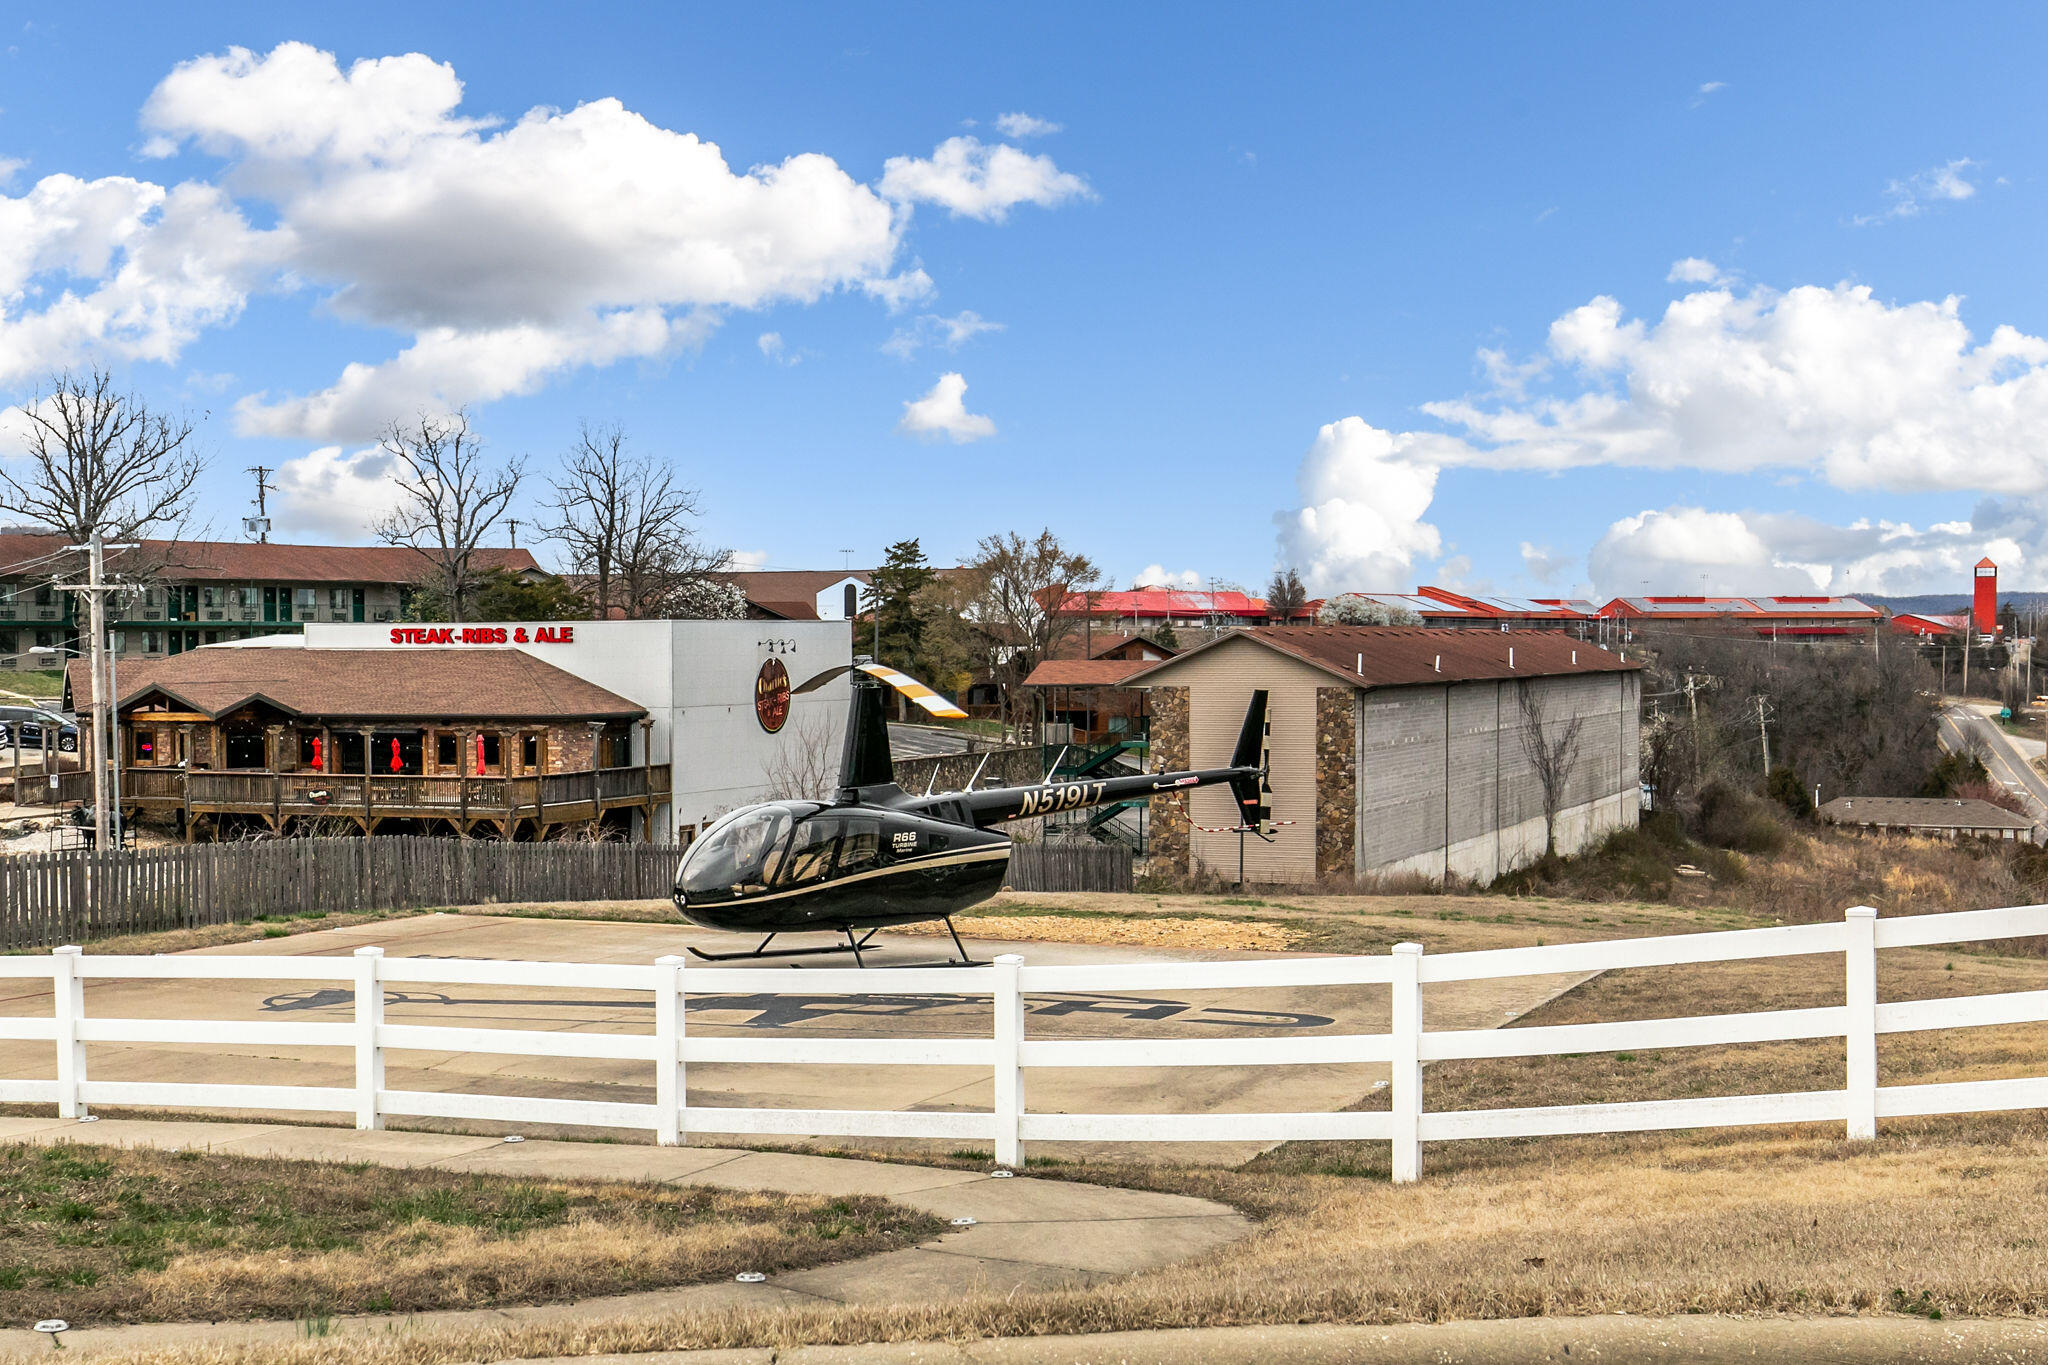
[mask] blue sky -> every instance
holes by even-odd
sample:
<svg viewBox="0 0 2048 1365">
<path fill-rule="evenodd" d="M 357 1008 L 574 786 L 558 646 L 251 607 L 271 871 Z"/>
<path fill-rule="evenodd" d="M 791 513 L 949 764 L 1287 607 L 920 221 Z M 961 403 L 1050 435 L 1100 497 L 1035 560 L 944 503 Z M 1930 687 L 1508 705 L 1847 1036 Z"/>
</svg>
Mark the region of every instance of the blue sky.
<svg viewBox="0 0 2048 1365">
<path fill-rule="evenodd" d="M 102 359 L 150 397 L 204 414 L 211 523 L 235 534 L 257 462 L 283 469 L 279 537 L 360 540 L 385 493 L 374 428 L 420 409 L 464 403 L 496 452 L 531 456 L 532 494 L 582 420 L 612 420 L 703 489 L 705 535 L 773 567 L 829 567 L 910 535 L 948 562 L 988 532 L 1049 526 L 1126 585 L 1139 576 L 1258 585 L 1284 559 L 1323 589 L 1402 590 L 1424 581 L 1513 593 L 1961 589 L 1962 567 L 1990 551 L 2013 586 L 2048 586 L 2048 298 L 2040 259 L 2043 27 L 2039 10 L 1723 6 L 1693 15 L 1667 7 L 1168 8 L 480 6 L 7 6 L 0 13 L 0 302 L 0 405 L 24 402 L 50 369 Z"/>
</svg>

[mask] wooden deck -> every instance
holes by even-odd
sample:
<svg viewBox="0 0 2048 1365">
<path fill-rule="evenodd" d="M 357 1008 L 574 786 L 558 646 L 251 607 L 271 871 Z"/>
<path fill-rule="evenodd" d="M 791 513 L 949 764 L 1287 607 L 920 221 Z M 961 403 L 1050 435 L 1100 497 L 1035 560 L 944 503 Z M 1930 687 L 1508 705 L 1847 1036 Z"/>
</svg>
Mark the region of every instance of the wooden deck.
<svg viewBox="0 0 2048 1365">
<path fill-rule="evenodd" d="M 672 789 L 671 765 L 659 764 L 523 777 L 374 775 L 317 772 L 197 771 L 155 767 L 127 768 L 122 771 L 122 806 L 145 812 L 184 812 L 189 832 L 193 822 L 231 814 L 259 816 L 279 831 L 291 820 L 349 819 L 370 833 L 386 819 L 442 820 L 466 834 L 479 824 L 495 825 L 503 837 L 516 837 L 524 823 L 538 836 L 554 826 L 595 821 L 606 812 L 621 809 L 641 811 L 646 834 L 655 808 L 669 801 Z"/>
</svg>

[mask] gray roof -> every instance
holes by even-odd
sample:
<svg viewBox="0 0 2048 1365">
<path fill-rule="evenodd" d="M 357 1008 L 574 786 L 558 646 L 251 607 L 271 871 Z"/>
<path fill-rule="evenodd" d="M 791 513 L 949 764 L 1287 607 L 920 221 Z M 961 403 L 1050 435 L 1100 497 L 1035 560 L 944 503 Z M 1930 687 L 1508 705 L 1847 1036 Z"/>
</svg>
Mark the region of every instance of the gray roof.
<svg viewBox="0 0 2048 1365">
<path fill-rule="evenodd" d="M 1820 808 L 1821 817 L 1837 823 L 1897 827 L 1952 829 L 2032 829 L 2035 821 L 1978 799 L 1923 797 L 1843 797 L 1829 801 Z"/>
</svg>

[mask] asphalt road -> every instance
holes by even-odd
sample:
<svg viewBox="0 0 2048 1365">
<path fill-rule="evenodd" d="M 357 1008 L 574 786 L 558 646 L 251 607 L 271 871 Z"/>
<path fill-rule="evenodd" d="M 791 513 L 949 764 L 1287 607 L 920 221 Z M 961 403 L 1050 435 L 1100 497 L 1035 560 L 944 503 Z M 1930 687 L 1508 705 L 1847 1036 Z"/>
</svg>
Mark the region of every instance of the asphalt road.
<svg viewBox="0 0 2048 1365">
<path fill-rule="evenodd" d="M 2038 825 L 2048 825 L 2048 781 L 2025 760 L 2005 731 L 1986 715 L 1959 702 L 1944 709 L 1940 721 L 1940 736 L 1943 746 L 1952 751 L 1968 748 L 1973 740 L 1980 746 L 1990 778 L 2023 797 Z"/>
</svg>

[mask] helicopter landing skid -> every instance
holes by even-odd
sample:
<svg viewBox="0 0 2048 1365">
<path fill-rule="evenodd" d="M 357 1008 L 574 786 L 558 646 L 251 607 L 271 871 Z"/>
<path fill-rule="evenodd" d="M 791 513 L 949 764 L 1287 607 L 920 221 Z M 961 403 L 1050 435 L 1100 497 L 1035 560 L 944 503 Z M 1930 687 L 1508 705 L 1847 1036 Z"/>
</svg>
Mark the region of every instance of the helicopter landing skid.
<svg viewBox="0 0 2048 1365">
<path fill-rule="evenodd" d="M 686 950 L 700 960 L 718 962 L 727 961 L 776 959 L 839 954 L 852 952 L 860 966 L 860 950 L 880 930 L 871 930 L 856 942 L 851 930 L 846 930 L 848 942 L 844 944 L 777 950 L 769 950 L 767 946 L 777 935 L 772 933 L 766 936 L 754 950 L 718 953 L 710 952 L 686 945 Z"/>
<path fill-rule="evenodd" d="M 698 959 L 713 962 L 780 959 L 853 953 L 857 967 L 865 967 L 862 951 L 880 931 L 878 926 L 857 937 L 851 928 L 844 929 L 846 944 L 776 950 L 770 950 L 767 945 L 778 935 L 771 933 L 753 950 L 719 953 L 708 952 L 686 944 L 686 950 Z M 922 964 L 903 964 L 907 966 L 978 966 L 987 965 L 970 957 L 948 915 L 943 920 L 959 954 L 959 961 Z"/>
</svg>

